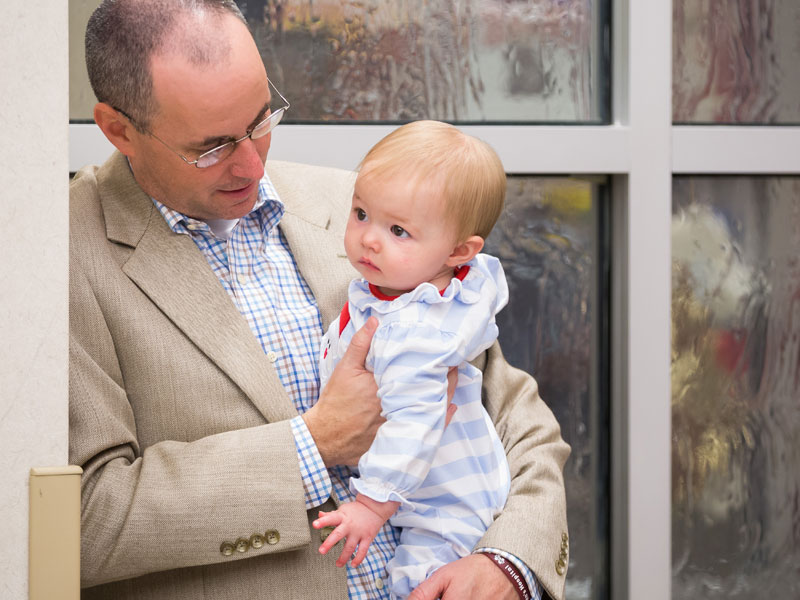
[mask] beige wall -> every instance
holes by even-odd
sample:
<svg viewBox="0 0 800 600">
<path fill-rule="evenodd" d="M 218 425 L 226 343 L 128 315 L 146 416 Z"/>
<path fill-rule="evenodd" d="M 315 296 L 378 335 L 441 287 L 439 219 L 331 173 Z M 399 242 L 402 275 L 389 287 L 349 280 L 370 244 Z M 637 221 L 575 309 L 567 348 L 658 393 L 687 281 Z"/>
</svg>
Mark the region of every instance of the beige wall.
<svg viewBox="0 0 800 600">
<path fill-rule="evenodd" d="M 3 0 L 0 4 L 0 120 L 0 257 L 0 447 L 0 598 L 11 600 L 28 598 L 28 476 L 31 467 L 67 464 L 67 204 L 68 184 L 67 151 L 68 87 L 67 2 L 40 0 Z"/>
</svg>

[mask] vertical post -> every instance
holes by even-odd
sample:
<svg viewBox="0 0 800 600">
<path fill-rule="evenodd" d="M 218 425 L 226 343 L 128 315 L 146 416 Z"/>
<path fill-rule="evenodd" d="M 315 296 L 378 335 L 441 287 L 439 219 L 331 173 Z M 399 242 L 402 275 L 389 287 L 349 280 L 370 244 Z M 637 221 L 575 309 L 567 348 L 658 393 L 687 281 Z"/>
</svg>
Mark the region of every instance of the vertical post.
<svg viewBox="0 0 800 600">
<path fill-rule="evenodd" d="M 669 600 L 671 585 L 671 475 L 670 467 L 671 397 L 670 391 L 671 313 L 671 140 L 672 2 L 663 0 L 629 0 L 627 8 L 628 30 L 628 117 L 631 146 L 627 196 L 627 371 L 626 376 L 627 398 L 627 540 L 628 544 L 627 589 L 629 599 Z"/>
<path fill-rule="evenodd" d="M 28 598 L 28 577 L 29 473 L 32 465 L 65 465 L 68 461 L 68 408 L 67 404 L 68 334 L 68 236 L 67 101 L 68 85 L 67 2 L 32 2 L 25 0 L 3 0 L 0 4 L 0 142 L 0 204 L 3 213 L 0 222 L 0 440 L 0 515 L 0 598 L 19 599 Z"/>
<path fill-rule="evenodd" d="M 32 468 L 30 472 L 29 489 L 29 600 L 80 600 L 80 486 L 82 469 L 76 466 Z"/>
</svg>

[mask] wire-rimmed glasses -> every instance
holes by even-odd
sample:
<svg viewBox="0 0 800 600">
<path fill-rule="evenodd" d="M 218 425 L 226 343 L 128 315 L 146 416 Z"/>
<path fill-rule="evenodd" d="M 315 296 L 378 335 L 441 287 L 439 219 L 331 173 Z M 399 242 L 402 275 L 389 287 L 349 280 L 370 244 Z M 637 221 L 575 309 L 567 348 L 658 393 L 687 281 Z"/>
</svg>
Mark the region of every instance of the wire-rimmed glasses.
<svg viewBox="0 0 800 600">
<path fill-rule="evenodd" d="M 210 167 L 217 164 L 231 155 L 237 144 L 248 138 L 255 140 L 263 137 L 270 133 L 280 122 L 290 104 L 269 79 L 268 83 L 286 105 L 272 112 L 264 119 L 257 124 L 241 138 L 224 143 L 203 153 L 196 160 L 190 160 L 175 150 L 151 131 L 146 132 L 153 137 L 188 164 L 200 169 Z M 132 122 L 136 121 L 125 112 L 115 107 L 115 109 Z"/>
</svg>

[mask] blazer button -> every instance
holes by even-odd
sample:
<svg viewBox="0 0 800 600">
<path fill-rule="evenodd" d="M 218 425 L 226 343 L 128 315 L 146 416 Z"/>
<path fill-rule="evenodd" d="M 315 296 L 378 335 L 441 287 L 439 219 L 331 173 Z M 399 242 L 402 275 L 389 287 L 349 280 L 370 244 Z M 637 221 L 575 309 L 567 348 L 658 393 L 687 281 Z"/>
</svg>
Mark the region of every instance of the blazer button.
<svg viewBox="0 0 800 600">
<path fill-rule="evenodd" d="M 225 556 L 231 556 L 235 549 L 234 545 L 230 542 L 226 541 L 221 544 L 220 549 L 221 554 Z"/>
<path fill-rule="evenodd" d="M 280 540 L 280 533 L 276 530 L 267 530 L 264 535 L 265 538 L 268 544 L 273 545 L 277 544 Z"/>
<path fill-rule="evenodd" d="M 246 552 L 249 548 L 249 540 L 242 538 L 238 538 L 235 543 L 235 548 L 237 552 L 242 553 Z"/>
<path fill-rule="evenodd" d="M 330 526 L 326 526 L 328 527 L 323 527 L 320 531 L 320 539 L 324 542 L 334 530 L 334 527 Z"/>
<path fill-rule="evenodd" d="M 250 538 L 249 542 L 251 547 L 255 549 L 259 549 L 264 546 L 265 541 L 263 536 L 258 533 L 254 533 Z"/>
<path fill-rule="evenodd" d="M 558 575 L 564 575 L 564 574 L 566 570 L 566 564 L 564 560 L 560 558 L 556 561 L 556 565 L 555 568 Z"/>
</svg>

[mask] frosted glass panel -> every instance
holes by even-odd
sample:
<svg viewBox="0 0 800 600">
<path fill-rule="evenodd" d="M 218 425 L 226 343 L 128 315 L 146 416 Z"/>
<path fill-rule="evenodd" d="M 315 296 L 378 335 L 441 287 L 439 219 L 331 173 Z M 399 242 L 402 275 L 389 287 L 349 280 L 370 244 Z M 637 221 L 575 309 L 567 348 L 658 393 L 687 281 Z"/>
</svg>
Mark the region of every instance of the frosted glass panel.
<svg viewBox="0 0 800 600">
<path fill-rule="evenodd" d="M 707 599 L 800 598 L 800 178 L 675 177 L 673 190 L 672 331 L 673 597 L 677 599 Z"/>
<path fill-rule="evenodd" d="M 800 42 L 800 3 L 796 0 L 673 0 L 673 118 L 675 122 L 740 124 L 755 123 L 789 124 L 800 123 Z"/>
<path fill-rule="evenodd" d="M 600 390 L 605 366 L 600 362 L 605 355 L 597 343 L 605 309 L 598 297 L 602 245 L 600 209 L 603 186 L 581 180 L 556 178 L 510 177 L 505 211 L 487 242 L 487 251 L 500 257 L 506 271 L 510 290 L 510 303 L 499 315 L 500 342 L 510 363 L 533 374 L 539 384 L 541 396 L 553 410 L 561 426 L 563 438 L 572 446 L 572 454 L 564 468 L 570 536 L 570 557 L 566 597 L 572 600 L 607 598 L 608 515 L 607 395 Z"/>
<path fill-rule="evenodd" d="M 607 120 L 609 83 L 607 77 L 608 56 L 603 51 L 601 32 L 607 29 L 607 0 L 407 0 L 389 3 L 381 0 L 239 0 L 271 77 L 293 105 L 284 121 L 307 122 L 386 122 L 427 118 L 473 122 L 601 122 Z M 79 43 L 71 54 L 72 81 L 82 84 L 71 88 L 70 119 L 91 120 L 93 100 Z M 82 28 L 71 25 L 71 35 L 82 40 L 86 19 Z M 99 0 L 80 0 L 72 13 Z"/>
</svg>

